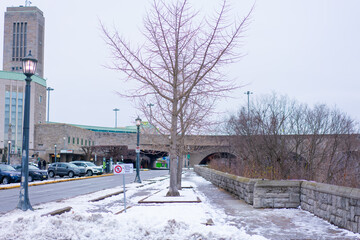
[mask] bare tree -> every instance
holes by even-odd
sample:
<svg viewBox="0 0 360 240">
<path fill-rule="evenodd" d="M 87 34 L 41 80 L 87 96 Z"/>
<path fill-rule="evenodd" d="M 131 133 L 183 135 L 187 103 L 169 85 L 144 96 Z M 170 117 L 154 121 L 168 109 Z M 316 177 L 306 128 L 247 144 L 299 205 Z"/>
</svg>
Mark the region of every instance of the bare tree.
<svg viewBox="0 0 360 240">
<path fill-rule="evenodd" d="M 122 72 L 130 79 L 139 82 L 139 86 L 129 96 L 135 98 L 140 108 L 145 114 L 149 115 L 146 103 L 155 103 L 151 118 L 158 131 L 170 136 L 170 184 L 168 196 L 179 196 L 177 180 L 178 164 L 177 159 L 180 159 L 181 134 L 187 134 L 186 129 L 191 129 L 189 125 L 194 125 L 189 114 L 195 106 L 200 106 L 199 110 L 206 105 L 197 100 L 212 102 L 218 97 L 239 86 L 226 79 L 221 69 L 224 65 L 238 60 L 241 56 L 237 51 L 241 35 L 247 24 L 250 13 L 242 20 L 229 22 L 227 17 L 228 7 L 225 0 L 220 8 L 212 18 L 197 19 L 198 12 L 192 10 L 187 0 L 181 0 L 168 2 L 154 0 L 151 9 L 144 18 L 144 29 L 143 33 L 147 41 L 143 46 L 134 49 L 116 30 L 112 33 L 102 26 L 106 41 L 112 50 L 113 55 L 115 59 L 113 68 Z M 181 118 L 187 115 L 188 128 L 185 124 L 181 125 Z M 203 119 L 198 118 L 195 123 L 199 124 Z"/>
<path fill-rule="evenodd" d="M 93 146 L 82 146 L 81 148 L 83 151 L 85 155 L 85 161 L 90 161 L 90 159 L 91 159 L 94 148 Z"/>
<path fill-rule="evenodd" d="M 230 116 L 225 127 L 227 133 L 236 137 L 233 146 L 238 157 L 236 165 L 241 166 L 242 174 L 251 177 L 276 179 L 301 178 L 323 182 L 352 186 L 356 186 L 358 177 L 354 168 L 360 171 L 358 161 L 359 153 L 357 147 L 359 143 L 357 123 L 344 113 L 335 108 L 331 109 L 322 103 L 311 108 L 304 104 L 300 104 L 283 96 L 273 94 L 258 99 L 251 107 L 250 115 L 243 106 L 236 115 Z"/>
</svg>

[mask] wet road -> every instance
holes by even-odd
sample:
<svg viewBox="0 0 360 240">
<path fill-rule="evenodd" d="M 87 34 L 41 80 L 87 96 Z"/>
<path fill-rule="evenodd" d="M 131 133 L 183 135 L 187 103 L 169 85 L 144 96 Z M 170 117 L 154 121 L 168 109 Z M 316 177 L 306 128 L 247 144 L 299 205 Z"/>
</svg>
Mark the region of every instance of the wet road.
<svg viewBox="0 0 360 240">
<path fill-rule="evenodd" d="M 29 199 L 32 206 L 40 203 L 44 203 L 73 197 L 85 194 L 119 186 L 122 186 L 123 182 L 123 175 L 111 175 L 113 176 L 108 176 L 96 178 L 83 179 L 75 181 L 63 182 L 34 186 L 29 186 Z M 19 188 L 13 188 L 15 189 L 0 190 L 0 213 L 8 212 L 16 208 L 19 201 Z M 168 174 L 168 170 L 151 170 L 149 171 L 141 171 L 140 174 L 142 180 L 150 179 Z M 135 172 L 132 174 L 125 174 L 125 180 L 126 184 L 134 182 L 135 176 Z"/>
</svg>

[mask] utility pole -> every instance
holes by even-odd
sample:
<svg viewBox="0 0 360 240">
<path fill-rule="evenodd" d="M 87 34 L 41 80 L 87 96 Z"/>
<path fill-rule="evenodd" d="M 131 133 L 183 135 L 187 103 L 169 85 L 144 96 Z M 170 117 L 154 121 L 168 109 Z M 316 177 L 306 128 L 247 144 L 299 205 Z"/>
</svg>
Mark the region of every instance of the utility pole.
<svg viewBox="0 0 360 240">
<path fill-rule="evenodd" d="M 243 93 L 247 95 L 248 101 L 247 99 L 248 103 L 248 120 L 249 118 L 250 112 L 249 111 L 250 107 L 249 106 L 249 100 L 250 94 L 253 94 L 253 92 L 247 91 L 248 92 Z"/>
<path fill-rule="evenodd" d="M 117 113 L 119 110 L 120 109 L 116 108 L 112 110 L 115 111 L 115 128 L 117 128 Z"/>
</svg>

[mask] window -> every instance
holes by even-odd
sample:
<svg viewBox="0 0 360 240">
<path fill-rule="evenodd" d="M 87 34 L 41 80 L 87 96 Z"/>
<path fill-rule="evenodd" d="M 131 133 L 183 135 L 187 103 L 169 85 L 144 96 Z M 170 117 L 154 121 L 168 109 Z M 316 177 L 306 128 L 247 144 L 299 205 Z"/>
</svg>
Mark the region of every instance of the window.
<svg viewBox="0 0 360 240">
<path fill-rule="evenodd" d="M 79 144 L 79 138 L 77 138 L 77 144 Z"/>
<path fill-rule="evenodd" d="M 70 139 L 72 138 L 68 137 L 68 144 L 70 144 Z"/>
<path fill-rule="evenodd" d="M 75 138 L 73 136 L 73 142 L 71 143 L 75 144 Z"/>
<path fill-rule="evenodd" d="M 39 103 L 42 103 L 42 96 L 40 94 L 39 99 Z"/>
<path fill-rule="evenodd" d="M 26 55 L 27 47 L 27 23 L 25 22 L 17 22 L 13 23 L 13 37 L 12 56 L 12 61 L 21 61 L 23 57 L 27 56 Z M 18 70 L 18 68 L 15 69 Z"/>
<path fill-rule="evenodd" d="M 81 145 L 83 145 L 83 139 L 81 139 Z"/>
<path fill-rule="evenodd" d="M 87 146 L 87 140 L 85 140 L 85 146 Z"/>
</svg>

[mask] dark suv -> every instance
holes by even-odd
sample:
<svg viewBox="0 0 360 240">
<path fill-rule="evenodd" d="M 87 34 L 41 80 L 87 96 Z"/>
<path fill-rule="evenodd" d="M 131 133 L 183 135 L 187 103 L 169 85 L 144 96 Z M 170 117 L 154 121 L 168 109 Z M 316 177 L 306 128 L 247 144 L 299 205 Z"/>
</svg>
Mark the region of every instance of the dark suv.
<svg viewBox="0 0 360 240">
<path fill-rule="evenodd" d="M 48 174 L 50 178 L 52 178 L 57 175 L 61 177 L 65 176 L 65 175 L 70 177 L 71 178 L 75 176 L 84 176 L 85 174 L 85 168 L 79 167 L 71 163 L 61 162 L 59 163 L 52 163 L 48 168 Z"/>
</svg>

